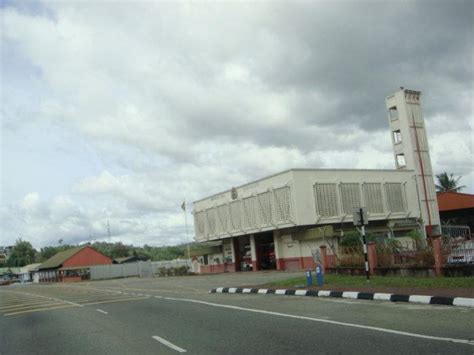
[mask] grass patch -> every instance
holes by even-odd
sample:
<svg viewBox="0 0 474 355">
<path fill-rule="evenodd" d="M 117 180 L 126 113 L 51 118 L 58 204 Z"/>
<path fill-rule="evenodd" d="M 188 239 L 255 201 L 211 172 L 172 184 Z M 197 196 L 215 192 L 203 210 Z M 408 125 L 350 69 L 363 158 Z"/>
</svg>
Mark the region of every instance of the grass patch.
<svg viewBox="0 0 474 355">
<path fill-rule="evenodd" d="M 325 285 L 344 286 L 368 286 L 372 287 L 376 286 L 395 287 L 412 287 L 435 288 L 474 288 L 474 277 L 414 277 L 380 276 L 371 276 L 369 285 L 367 282 L 365 276 L 336 275 L 329 274 L 325 276 Z M 278 281 L 272 282 L 267 285 L 279 287 L 286 286 L 306 285 L 306 277 L 299 277 Z M 313 286 L 316 282 L 313 278 Z"/>
</svg>

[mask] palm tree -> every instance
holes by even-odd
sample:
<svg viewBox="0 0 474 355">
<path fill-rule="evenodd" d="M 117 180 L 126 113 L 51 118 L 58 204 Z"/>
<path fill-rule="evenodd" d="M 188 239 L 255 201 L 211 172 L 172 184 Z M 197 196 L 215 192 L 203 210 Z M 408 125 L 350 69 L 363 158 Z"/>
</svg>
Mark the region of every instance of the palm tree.
<svg viewBox="0 0 474 355">
<path fill-rule="evenodd" d="M 443 173 L 436 175 L 438 182 L 435 186 L 437 190 L 437 192 L 458 192 L 462 190 L 462 189 L 466 187 L 463 185 L 458 187 L 458 183 L 461 178 L 461 176 L 455 178 L 453 174 L 448 175 L 447 172 L 443 172 Z"/>
</svg>

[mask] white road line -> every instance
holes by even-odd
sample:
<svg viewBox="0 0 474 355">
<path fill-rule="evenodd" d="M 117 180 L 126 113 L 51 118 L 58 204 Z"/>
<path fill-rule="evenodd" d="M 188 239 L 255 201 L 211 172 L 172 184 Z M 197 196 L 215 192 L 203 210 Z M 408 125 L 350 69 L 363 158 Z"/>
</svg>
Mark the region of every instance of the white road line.
<svg viewBox="0 0 474 355">
<path fill-rule="evenodd" d="M 214 307 L 218 307 L 239 310 L 249 312 L 272 315 L 277 316 L 323 323 L 338 325 L 349 327 L 371 330 L 380 332 L 406 336 L 411 337 L 418 338 L 441 341 L 459 343 L 469 345 L 474 345 L 474 340 L 454 338 L 440 337 L 408 332 L 378 327 L 362 325 L 353 323 L 349 323 L 330 320 L 289 314 L 243 307 L 208 302 L 199 300 L 167 297 L 163 299 L 178 301 L 202 304 Z"/>
<path fill-rule="evenodd" d="M 70 304 L 75 306 L 84 307 L 83 305 L 76 303 L 68 301 L 55 298 L 51 297 L 42 296 L 40 295 L 17 291 L 11 291 L 14 292 L 37 297 L 47 299 L 56 301 L 65 303 Z"/>
<path fill-rule="evenodd" d="M 175 345 L 168 341 L 158 336 L 152 336 L 152 338 L 153 338 L 164 345 L 169 347 L 170 348 L 179 352 L 182 353 L 186 352 L 186 350 L 182 348 L 178 347 L 180 346 Z"/>
<path fill-rule="evenodd" d="M 108 312 L 98 309 L 95 310 L 97 311 L 104 314 L 108 314 Z"/>
</svg>

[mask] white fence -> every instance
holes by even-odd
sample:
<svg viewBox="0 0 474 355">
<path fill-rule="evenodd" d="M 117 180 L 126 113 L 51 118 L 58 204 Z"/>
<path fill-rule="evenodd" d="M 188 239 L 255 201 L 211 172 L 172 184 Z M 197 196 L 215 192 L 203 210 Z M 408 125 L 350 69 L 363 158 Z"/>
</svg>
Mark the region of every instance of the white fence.
<svg viewBox="0 0 474 355">
<path fill-rule="evenodd" d="M 158 273 L 160 268 L 170 269 L 185 266 L 191 268 L 192 264 L 191 260 L 172 260 L 170 261 L 162 261 L 158 262 L 144 261 L 140 261 L 136 263 L 113 264 L 107 265 L 98 265 L 90 267 L 90 279 L 93 280 L 121 278 L 136 276 L 141 277 L 152 277 Z"/>
</svg>

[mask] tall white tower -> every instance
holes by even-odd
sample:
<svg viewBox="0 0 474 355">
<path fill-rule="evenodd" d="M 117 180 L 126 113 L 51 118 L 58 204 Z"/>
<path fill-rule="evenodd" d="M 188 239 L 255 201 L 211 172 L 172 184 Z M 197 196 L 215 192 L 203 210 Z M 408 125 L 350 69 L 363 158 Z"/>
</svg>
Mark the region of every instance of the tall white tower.
<svg viewBox="0 0 474 355">
<path fill-rule="evenodd" d="M 414 180 L 416 178 L 418 198 L 420 202 L 421 218 L 426 229 L 427 235 L 440 234 L 440 220 L 433 174 L 425 125 L 422 113 L 420 101 L 421 92 L 401 88 L 401 90 L 394 93 L 386 98 L 386 104 L 388 111 L 396 168 L 403 169 L 414 170 Z"/>
</svg>

